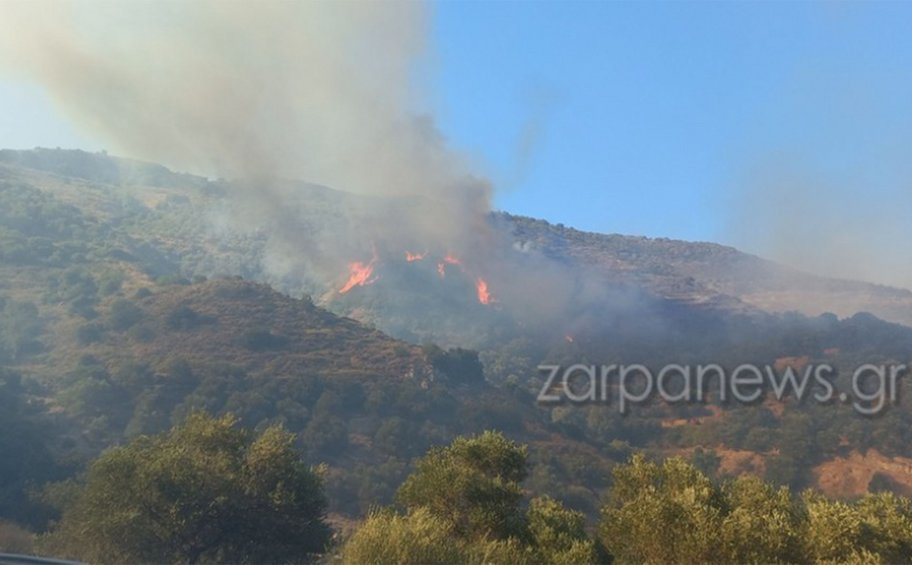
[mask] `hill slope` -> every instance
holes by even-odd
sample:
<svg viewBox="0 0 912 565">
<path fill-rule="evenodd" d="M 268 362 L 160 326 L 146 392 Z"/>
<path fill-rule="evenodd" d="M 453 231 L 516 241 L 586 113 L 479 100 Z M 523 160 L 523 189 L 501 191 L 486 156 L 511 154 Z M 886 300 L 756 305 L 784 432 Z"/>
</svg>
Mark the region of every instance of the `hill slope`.
<svg viewBox="0 0 912 565">
<path fill-rule="evenodd" d="M 85 454 L 133 435 L 163 429 L 194 408 L 237 412 L 250 427 L 281 420 L 298 433 L 314 459 L 331 463 L 336 508 L 354 514 L 376 500 L 387 500 L 415 455 L 458 434 L 498 427 L 537 447 L 532 487 L 558 494 L 589 510 L 606 480 L 606 465 L 634 447 L 661 451 L 702 448 L 756 454 L 769 477 L 786 482 L 810 481 L 812 467 L 874 445 L 887 456 L 912 456 L 912 416 L 904 403 L 876 419 L 859 418 L 846 406 L 819 406 L 790 402 L 747 407 L 649 404 L 622 418 L 611 405 L 536 406 L 535 395 L 543 381 L 538 364 L 718 362 L 726 365 L 830 362 L 846 369 L 864 362 L 903 362 L 912 350 L 912 329 L 863 314 L 843 318 L 771 313 L 780 310 L 853 312 L 856 307 L 906 321 L 912 299 L 908 291 L 802 274 L 720 245 L 588 233 L 502 213 L 491 214 L 487 222 L 504 244 L 491 253 L 493 303 L 476 300 L 475 273 L 450 263 L 442 277 L 436 260 L 407 261 L 399 250 L 376 250 L 376 282 L 340 294 L 346 272 L 328 277 L 306 261 L 307 245 L 348 225 L 353 210 L 382 204 L 330 189 L 288 181 L 287 213 L 301 230 L 276 236 L 279 227 L 257 219 L 239 224 L 231 184 L 171 172 L 163 167 L 81 152 L 39 150 L 31 152 L 0 151 L 0 301 L 5 321 L 0 330 L 0 361 L 44 387 L 35 396 L 69 422 L 72 448 Z M 511 308 L 509 291 L 531 297 L 533 307 Z M 458 347 L 479 348 L 480 358 Z M 417 343 L 443 343 L 450 351 Z M 561 289 L 562 296 L 548 295 L 543 289 Z M 818 309 L 808 296 L 827 303 Z"/>
<path fill-rule="evenodd" d="M 284 277 L 267 256 L 270 227 L 233 225 L 226 198 L 229 193 L 226 183 L 168 171 L 165 167 L 76 151 L 45 150 L 25 151 L 0 151 L 0 173 L 5 183 L 31 186 L 78 210 L 91 221 L 117 222 L 120 231 L 135 238 L 130 251 L 158 274 L 207 275 L 236 275 L 263 280 L 287 292 L 323 296 L 329 288 L 299 276 Z M 809 275 L 721 245 L 617 235 L 592 234 L 537 220 L 502 214 L 492 219 L 512 236 L 514 244 L 524 249 L 534 249 L 575 269 L 592 268 L 606 284 L 624 283 L 657 297 L 739 311 L 754 309 L 770 312 L 798 311 L 813 316 L 829 311 L 845 317 L 864 310 L 890 321 L 912 325 L 912 294 L 909 290 Z M 343 211 L 354 206 L 359 197 L 297 182 L 292 193 L 300 200 L 287 202 L 304 226 L 344 226 Z"/>
</svg>

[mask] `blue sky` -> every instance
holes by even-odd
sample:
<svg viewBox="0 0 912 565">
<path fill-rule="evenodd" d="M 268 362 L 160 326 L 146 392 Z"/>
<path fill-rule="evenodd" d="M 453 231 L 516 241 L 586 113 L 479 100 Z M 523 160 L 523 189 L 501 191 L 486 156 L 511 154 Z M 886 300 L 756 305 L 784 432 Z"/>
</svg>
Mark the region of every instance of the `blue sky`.
<svg viewBox="0 0 912 565">
<path fill-rule="evenodd" d="M 429 56 L 431 109 L 451 144 L 468 153 L 498 186 L 497 208 L 543 218 L 588 230 L 735 243 L 776 255 L 763 241 L 746 236 L 737 228 L 765 188 L 756 179 L 779 167 L 812 179 L 817 191 L 848 207 L 868 193 L 886 198 L 909 187 L 910 101 L 912 97 L 912 3 L 735 2 L 624 3 L 620 2 L 475 2 L 448 0 L 434 2 Z M 37 87 L 7 80 L 0 83 L 0 145 L 7 147 L 59 146 L 101 149 L 100 143 L 70 127 Z M 832 214 L 844 212 L 842 205 L 833 205 Z"/>
<path fill-rule="evenodd" d="M 797 163 L 827 188 L 829 179 L 853 176 L 859 184 L 817 190 L 871 190 L 882 180 L 879 190 L 895 190 L 890 174 L 899 174 L 910 140 L 909 103 L 912 99 L 912 4 L 793 2 L 746 3 L 494 2 L 437 2 L 434 36 L 438 52 L 437 85 L 440 124 L 455 145 L 469 149 L 504 186 L 496 203 L 505 209 L 597 231 L 751 243 L 731 228 L 756 168 L 784 161 Z M 523 174 L 517 177 L 517 154 L 524 127 L 539 132 Z"/>
</svg>

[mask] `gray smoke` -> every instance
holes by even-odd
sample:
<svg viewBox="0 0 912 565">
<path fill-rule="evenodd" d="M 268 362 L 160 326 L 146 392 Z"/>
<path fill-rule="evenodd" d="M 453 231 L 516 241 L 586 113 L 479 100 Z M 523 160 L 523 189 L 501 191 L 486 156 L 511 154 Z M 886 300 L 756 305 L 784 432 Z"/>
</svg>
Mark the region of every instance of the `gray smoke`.
<svg viewBox="0 0 912 565">
<path fill-rule="evenodd" d="M 912 204 L 912 194 L 905 183 L 886 184 L 867 179 L 861 174 L 838 177 L 791 160 L 778 160 L 751 169 L 732 211 L 731 235 L 737 245 L 801 270 L 827 276 L 912 288 L 912 260 L 906 216 Z M 892 167 L 886 159 L 882 169 L 897 173 L 902 167 Z"/>
<path fill-rule="evenodd" d="M 267 281 L 292 292 L 305 292 L 333 301 L 347 275 L 349 262 L 388 258 L 381 276 L 392 286 L 416 285 L 421 276 L 439 294 L 396 305 L 398 317 L 422 321 L 439 302 L 448 314 L 459 313 L 464 322 L 484 326 L 485 319 L 454 297 L 473 303 L 479 278 L 487 280 L 497 303 L 483 313 L 509 313 L 521 327 L 543 327 L 561 336 L 607 309 L 631 308 L 636 299 L 607 289 L 599 275 L 572 273 L 570 268 L 529 248 L 514 249 L 508 226 L 496 226 L 489 215 L 491 184 L 473 174 L 464 158 L 449 147 L 431 118 L 422 114 L 421 79 L 414 74 L 425 60 L 428 17 L 420 2 L 193 2 L 40 2 L 0 4 L 0 67 L 41 84 L 76 123 L 104 138 L 112 150 L 182 170 L 230 178 L 232 194 L 211 211 L 213 229 L 269 234 L 262 258 Z M 533 104 L 529 125 L 521 134 L 517 150 L 517 180 L 524 174 L 551 101 L 544 98 Z M 450 253 L 462 261 L 441 281 L 435 264 Z M 403 252 L 430 253 L 422 265 L 404 264 Z M 325 196 L 313 184 L 357 194 Z"/>
<path fill-rule="evenodd" d="M 813 273 L 912 288 L 912 252 L 906 218 L 912 202 L 912 167 L 908 149 L 912 140 L 912 122 L 906 109 L 911 94 L 907 69 L 893 62 L 870 59 L 870 54 L 847 58 L 846 52 L 813 51 L 798 58 L 800 72 L 768 93 L 774 104 L 751 110 L 760 117 L 745 134 L 745 139 L 732 145 L 744 147 L 731 168 L 739 172 L 732 184 L 731 205 L 726 208 L 731 218 L 726 240 L 751 251 Z M 839 41 L 848 47 L 852 43 L 850 33 Z"/>
<path fill-rule="evenodd" d="M 370 238 L 421 242 L 427 246 L 464 252 L 479 245 L 490 198 L 490 184 L 472 176 L 463 158 L 449 148 L 430 118 L 421 114 L 422 92 L 415 72 L 425 55 L 428 15 L 420 2 L 37 2 L 5 3 L 0 6 L 0 66 L 44 86 L 56 102 L 76 123 L 102 137 L 112 150 L 179 169 L 234 179 L 243 223 L 252 226 L 267 225 L 286 241 L 277 241 L 272 258 L 286 251 L 328 261 L 342 248 L 365 246 Z M 428 204 L 383 211 L 398 217 L 368 217 L 355 224 L 344 242 L 306 241 L 307 253 L 301 253 L 301 233 L 289 200 L 296 188 L 282 179 L 298 179 L 370 196 L 420 199 Z"/>
</svg>

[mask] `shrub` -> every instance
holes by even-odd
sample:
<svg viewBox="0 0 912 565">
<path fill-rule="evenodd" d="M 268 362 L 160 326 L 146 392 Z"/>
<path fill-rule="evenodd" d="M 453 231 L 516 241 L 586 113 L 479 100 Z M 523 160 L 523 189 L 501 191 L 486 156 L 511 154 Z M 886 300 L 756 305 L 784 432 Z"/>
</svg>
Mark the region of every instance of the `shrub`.
<svg viewBox="0 0 912 565">
<path fill-rule="evenodd" d="M 145 316 L 144 311 L 129 300 L 125 299 L 117 299 L 112 304 L 108 316 L 108 324 L 113 330 L 120 331 L 125 331 L 141 321 Z"/>
</svg>

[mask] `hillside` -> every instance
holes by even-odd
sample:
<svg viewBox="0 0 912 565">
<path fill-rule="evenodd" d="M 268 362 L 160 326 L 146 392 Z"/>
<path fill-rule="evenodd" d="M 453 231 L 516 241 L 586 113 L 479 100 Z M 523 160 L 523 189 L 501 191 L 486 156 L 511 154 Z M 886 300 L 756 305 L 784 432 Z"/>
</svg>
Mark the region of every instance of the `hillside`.
<svg viewBox="0 0 912 565">
<path fill-rule="evenodd" d="M 138 321 L 127 319 L 117 329 L 133 331 L 100 335 L 101 344 L 86 349 L 107 357 L 125 353 L 137 359 L 157 359 L 178 355 L 191 362 L 202 363 L 213 360 L 225 361 L 254 373 L 264 372 L 278 378 L 308 374 L 335 377 L 365 377 L 389 379 L 415 378 L 421 380 L 432 376 L 430 368 L 417 347 L 407 345 L 349 319 L 341 318 L 314 306 L 310 301 L 289 298 L 266 287 L 237 280 L 224 280 L 185 287 L 175 286 L 167 292 L 152 294 L 135 302 Z"/>
<path fill-rule="evenodd" d="M 597 265 L 605 279 L 628 282 L 649 290 L 661 296 L 694 304 L 712 304 L 736 310 L 753 308 L 772 313 L 792 311 L 814 316 L 829 312 L 845 317 L 860 312 L 870 312 L 883 319 L 908 325 L 912 324 L 912 291 L 868 283 L 822 277 L 802 272 L 719 244 L 610 234 L 606 235 L 589 233 L 535 219 L 508 216 L 518 241 L 530 241 L 550 256 L 571 258 L 580 264 Z"/>
<path fill-rule="evenodd" d="M 540 474 L 551 478 L 533 488 L 576 492 L 575 505 L 593 513 L 608 465 L 627 451 L 608 453 L 594 449 L 591 443 L 557 435 L 530 397 L 493 388 L 484 379 L 477 354 L 464 350 L 445 351 L 434 346 L 419 347 L 393 339 L 350 319 L 341 318 L 304 300 L 290 298 L 265 286 L 234 278 L 193 283 L 153 283 L 136 289 L 123 285 L 102 293 L 92 286 L 66 303 L 6 302 L 5 344 L 21 335 L 10 327 L 39 311 L 40 325 L 29 330 L 30 346 L 7 352 L 5 364 L 26 377 L 29 398 L 41 400 L 55 419 L 57 457 L 79 461 L 127 438 L 163 431 L 196 409 L 236 414 L 245 426 L 258 429 L 278 421 L 297 434 L 311 461 L 327 463 L 331 510 L 347 516 L 359 515 L 378 502 L 388 502 L 415 458 L 424 451 L 455 436 L 491 428 L 506 430 L 532 444 Z M 593 482 L 580 474 L 582 469 L 603 477 Z"/>
<path fill-rule="evenodd" d="M 635 448 L 658 453 L 703 453 L 701 462 L 718 475 L 752 470 L 778 482 L 802 486 L 831 480 L 810 470 L 875 446 L 887 458 L 912 457 L 912 418 L 904 397 L 877 418 L 860 418 L 849 406 L 770 401 L 756 406 L 648 403 L 622 417 L 613 405 L 537 405 L 535 399 L 544 378 L 537 365 L 585 363 L 700 363 L 776 365 L 830 363 L 843 370 L 835 384 L 845 387 L 846 370 L 861 363 L 907 362 L 912 347 L 912 328 L 884 320 L 908 321 L 912 296 L 908 291 L 802 274 L 720 245 L 588 233 L 499 212 L 486 217 L 492 245 L 471 257 L 445 257 L 436 250 L 406 249 L 338 242 L 365 210 L 393 210 L 409 202 L 383 202 L 295 181 L 271 181 L 289 195 L 282 218 L 261 217 L 254 203 L 239 198 L 233 183 L 172 172 L 161 166 L 76 151 L 0 151 L 0 364 L 25 377 L 28 405 L 41 405 L 63 431 L 57 454 L 79 461 L 116 442 L 167 428 L 195 409 L 237 413 L 246 427 L 261 427 L 279 420 L 296 433 L 312 460 L 329 463 L 332 510 L 353 516 L 390 497 L 417 455 L 458 435 L 495 427 L 533 446 L 529 489 L 559 496 L 574 507 L 593 513 L 608 480 L 608 468 Z M 347 264 L 375 269 L 346 292 Z M 484 301 L 476 284 L 483 273 L 494 299 Z M 350 254 L 311 261 L 321 248 Z"/>
<path fill-rule="evenodd" d="M 97 220 L 131 219 L 123 230 L 137 239 L 135 253 L 154 265 L 157 271 L 179 270 L 182 275 L 237 275 L 264 279 L 286 291 L 323 295 L 326 289 L 279 276 L 263 255 L 270 232 L 266 225 L 226 225 L 229 184 L 186 174 L 173 173 L 162 166 L 75 151 L 47 150 L 23 151 L 0 151 L 0 164 L 4 180 L 38 187 Z M 843 317 L 866 311 L 890 321 L 912 325 L 912 291 L 867 283 L 821 277 L 797 271 L 722 245 L 631 236 L 595 234 L 504 213 L 493 216 L 492 221 L 511 233 L 516 247 L 535 250 L 576 268 L 593 266 L 604 282 L 629 284 L 658 297 L 740 311 L 754 309 L 770 312 L 801 312 L 812 317 L 828 311 Z M 344 209 L 356 207 L 361 198 L 305 183 L 290 183 L 292 190 L 288 209 L 301 216 L 302 225 L 314 228 L 345 224 L 341 216 Z"/>
</svg>

